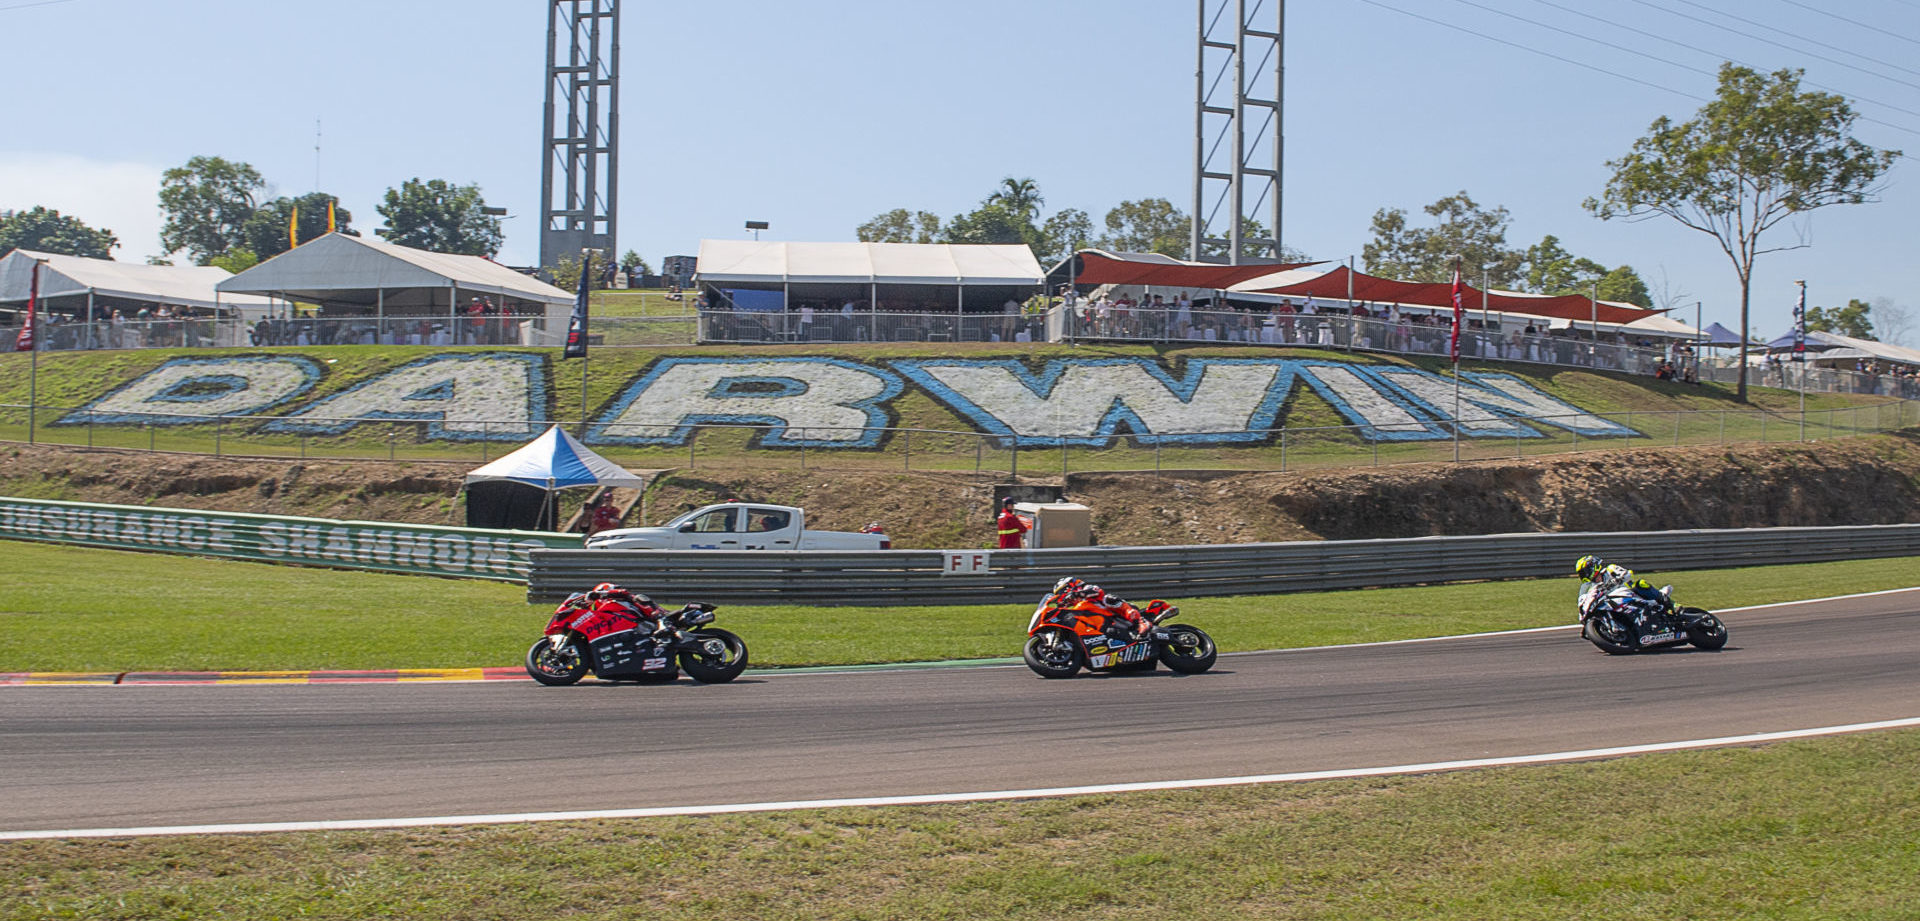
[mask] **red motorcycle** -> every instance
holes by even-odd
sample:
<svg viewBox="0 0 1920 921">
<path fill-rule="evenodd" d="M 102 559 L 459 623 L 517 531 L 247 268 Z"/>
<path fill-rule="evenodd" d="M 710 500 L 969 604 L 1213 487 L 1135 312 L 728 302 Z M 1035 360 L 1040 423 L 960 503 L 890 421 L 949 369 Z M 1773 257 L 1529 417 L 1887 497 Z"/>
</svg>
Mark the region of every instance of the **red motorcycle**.
<svg viewBox="0 0 1920 921">
<path fill-rule="evenodd" d="M 1151 671 L 1161 662 L 1177 673 L 1190 674 L 1205 672 L 1215 663 L 1218 654 L 1213 641 L 1204 631 L 1185 624 L 1161 624 L 1178 615 L 1178 608 L 1158 599 L 1148 602 L 1140 611 L 1150 628 L 1142 636 L 1127 619 L 1107 614 L 1084 598 L 1062 598 L 1053 592 L 1041 599 L 1029 624 L 1029 637 L 1022 656 L 1029 668 L 1045 679 L 1073 678 L 1083 667 L 1095 671 L 1126 672 Z"/>
<path fill-rule="evenodd" d="M 525 663 L 528 674 L 542 685 L 571 685 L 591 673 L 603 680 L 663 683 L 675 680 L 682 669 L 698 683 L 726 683 L 739 676 L 748 664 L 748 648 L 738 636 L 710 625 L 714 620 L 714 605 L 694 602 L 668 612 L 643 595 L 620 592 L 605 594 L 597 592 L 573 594 L 556 609 L 541 639 L 528 650 Z"/>
</svg>

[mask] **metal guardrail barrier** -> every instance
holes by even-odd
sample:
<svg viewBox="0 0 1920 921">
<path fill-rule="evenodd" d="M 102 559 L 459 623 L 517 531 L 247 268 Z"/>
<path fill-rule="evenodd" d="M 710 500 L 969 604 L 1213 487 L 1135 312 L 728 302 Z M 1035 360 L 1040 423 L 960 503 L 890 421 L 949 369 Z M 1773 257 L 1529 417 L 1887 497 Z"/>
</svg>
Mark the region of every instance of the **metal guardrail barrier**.
<svg viewBox="0 0 1920 921">
<path fill-rule="evenodd" d="M 1128 598 L 1274 594 L 1461 581 L 1548 577 L 1568 574 L 1576 557 L 1590 552 L 1657 571 L 1920 555 L 1920 524 L 1893 525 L 1645 532 L 1559 533 L 1227 545 L 986 551 L 874 551 L 854 553 L 534 550 L 528 586 L 528 602 L 553 602 L 595 583 L 610 581 L 672 601 L 703 600 L 716 603 L 893 606 L 1032 602 L 1063 575 L 1084 578 Z M 989 560 L 986 571 L 948 575 L 955 553 L 966 564 L 977 554 Z"/>
<path fill-rule="evenodd" d="M 0 498 L 0 538 L 66 543 L 98 548 L 154 551 L 246 560 L 518 582 L 528 577 L 530 550 L 545 547 L 578 547 L 579 537 L 570 535 L 291 517 L 168 508 L 138 507 L 60 501 Z"/>
</svg>

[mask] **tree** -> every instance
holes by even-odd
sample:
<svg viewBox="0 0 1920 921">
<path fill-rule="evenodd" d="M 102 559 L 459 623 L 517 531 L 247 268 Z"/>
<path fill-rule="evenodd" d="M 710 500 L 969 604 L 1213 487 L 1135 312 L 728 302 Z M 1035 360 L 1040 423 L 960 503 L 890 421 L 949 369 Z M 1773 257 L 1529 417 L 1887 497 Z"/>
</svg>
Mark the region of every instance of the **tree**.
<svg viewBox="0 0 1920 921">
<path fill-rule="evenodd" d="M 111 250 L 119 245 L 115 234 L 109 230 L 91 228 L 80 220 L 41 206 L 37 206 L 21 211 L 0 211 L 0 256 L 17 248 L 46 253 L 102 259 L 112 259 Z"/>
<path fill-rule="evenodd" d="M 962 244 L 1022 244 L 1034 246 L 1041 242 L 1041 233 L 1024 214 L 1013 211 L 1001 204 L 988 201 L 974 211 L 957 215 L 948 222 L 943 233 L 942 242 Z"/>
<path fill-rule="evenodd" d="M 1147 198 L 1136 201 L 1123 201 L 1107 213 L 1104 222 L 1109 232 L 1098 241 L 1102 248 L 1123 252 L 1152 252 L 1184 259 L 1188 252 L 1191 230 L 1190 218 L 1164 198 Z"/>
<path fill-rule="evenodd" d="M 289 225 L 294 209 L 298 209 L 298 238 L 302 244 L 317 239 L 327 232 L 327 203 L 338 200 L 328 193 L 314 192 L 295 198 L 281 197 L 260 205 L 244 226 L 245 240 L 244 248 L 251 251 L 260 262 L 290 250 Z M 335 203 L 335 230 L 351 235 L 358 235 L 351 226 L 352 214 Z"/>
<path fill-rule="evenodd" d="M 576 291 L 580 279 L 581 259 L 576 255 L 560 256 L 555 266 L 551 267 L 552 284 L 566 291 Z M 588 266 L 592 273 L 589 283 L 590 291 L 607 288 L 609 257 L 598 249 L 590 251 Z"/>
<path fill-rule="evenodd" d="M 1249 239 L 1269 237 L 1270 232 L 1258 218 L 1244 218 L 1242 227 L 1241 255 L 1243 259 L 1269 259 L 1269 248 L 1264 244 L 1248 242 Z M 1306 253 L 1282 244 L 1277 262 L 1286 264 L 1303 263 L 1314 261 Z M 1220 243 L 1208 243 L 1203 247 L 1202 258 L 1221 259 L 1227 253 L 1228 245 Z"/>
<path fill-rule="evenodd" d="M 1599 300 L 1628 303 L 1644 308 L 1652 308 L 1652 295 L 1646 283 L 1630 265 L 1622 265 L 1611 270 L 1598 281 L 1597 296 Z"/>
<path fill-rule="evenodd" d="M 636 251 L 630 249 L 620 258 L 620 269 L 631 274 L 646 275 L 653 275 L 651 267 Z"/>
<path fill-rule="evenodd" d="M 1894 302 L 1889 298 L 1882 297 L 1874 299 L 1871 315 L 1871 319 L 1882 341 L 1900 345 L 1907 345 L 1906 336 L 1912 324 L 1911 316 L 1907 308 Z"/>
<path fill-rule="evenodd" d="M 1575 256 L 1563 248 L 1555 235 L 1546 235 L 1540 243 L 1530 247 L 1525 252 L 1519 279 L 1525 291 L 1542 294 L 1596 296 L 1601 300 L 1630 303 L 1643 307 L 1651 307 L 1652 295 L 1646 283 L 1630 265 L 1611 269 L 1591 259 Z"/>
<path fill-rule="evenodd" d="M 1045 268 L 1058 263 L 1079 250 L 1088 247 L 1094 240 L 1094 229 L 1089 215 L 1084 211 L 1069 208 L 1060 211 L 1048 217 L 1040 229 L 1041 243 L 1040 256 Z"/>
<path fill-rule="evenodd" d="M 999 188 L 987 198 L 986 204 L 999 205 L 1014 214 L 1022 216 L 1030 223 L 1038 219 L 1040 209 L 1045 201 L 1035 181 L 1030 178 L 1019 179 L 1009 176 L 1002 180 Z"/>
<path fill-rule="evenodd" d="M 245 226 L 256 210 L 258 196 L 266 187 L 260 173 L 247 163 L 227 161 L 219 157 L 195 156 L 184 165 L 164 171 L 159 194 L 160 206 L 166 217 L 159 240 L 168 252 L 184 251 L 196 264 L 207 265 L 212 258 L 247 242 Z"/>
<path fill-rule="evenodd" d="M 1807 330 L 1829 332 L 1858 339 L 1877 341 L 1873 323 L 1870 317 L 1873 307 L 1868 301 L 1851 298 L 1846 307 L 1831 308 L 1811 307 L 1807 310 L 1805 320 Z"/>
<path fill-rule="evenodd" d="M 942 221 L 938 215 L 924 211 L 913 212 L 900 208 L 876 216 L 856 228 L 857 239 L 863 242 L 917 243 L 922 244 L 933 243 L 941 237 Z"/>
<path fill-rule="evenodd" d="M 237 274 L 255 266 L 261 261 L 260 257 L 250 249 L 240 246 L 231 249 L 224 253 L 214 257 L 209 261 L 209 265 L 219 268 L 233 274 Z"/>
<path fill-rule="evenodd" d="M 375 208 L 387 224 L 375 233 L 391 243 L 434 252 L 491 257 L 497 253 L 503 241 L 500 218 L 484 213 L 485 202 L 478 184 L 457 186 L 440 179 L 425 181 L 415 178 L 386 191 L 384 202 Z"/>
<path fill-rule="evenodd" d="M 1749 328 L 1752 271 L 1759 255 L 1807 245 L 1804 240 L 1790 246 L 1761 247 L 1763 234 L 1786 219 L 1824 206 L 1872 202 L 1879 191 L 1877 183 L 1901 153 L 1874 148 L 1850 136 L 1857 115 L 1843 96 L 1799 90 L 1802 70 L 1785 69 L 1766 75 L 1726 62 L 1720 69 L 1717 96 L 1702 107 L 1694 120 L 1676 125 L 1664 116 L 1654 121 L 1625 157 L 1606 163 L 1614 172 L 1601 197 L 1588 199 L 1584 206 L 1601 219 L 1642 220 L 1661 215 L 1713 237 L 1734 265 L 1741 289 L 1741 329 Z M 1737 397 L 1747 399 L 1747 345 L 1742 340 Z"/>
<path fill-rule="evenodd" d="M 1414 282 L 1443 282 L 1450 281 L 1457 257 L 1464 265 L 1469 276 L 1484 277 L 1492 287 L 1512 288 L 1527 253 L 1507 249 L 1505 233 L 1511 217 L 1505 207 L 1481 208 L 1464 190 L 1455 195 L 1443 198 L 1424 208 L 1425 213 L 1440 220 L 1438 226 L 1427 228 L 1409 227 L 1405 210 L 1379 209 L 1372 219 L 1373 241 L 1363 245 L 1362 256 L 1368 274 Z"/>
</svg>

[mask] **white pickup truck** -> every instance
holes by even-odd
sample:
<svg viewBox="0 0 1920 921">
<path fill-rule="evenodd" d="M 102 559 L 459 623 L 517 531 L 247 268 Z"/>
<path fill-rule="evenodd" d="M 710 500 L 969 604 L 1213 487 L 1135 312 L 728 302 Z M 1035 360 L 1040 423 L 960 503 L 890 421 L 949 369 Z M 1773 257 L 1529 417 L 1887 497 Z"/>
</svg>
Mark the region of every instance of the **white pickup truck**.
<svg viewBox="0 0 1920 921">
<path fill-rule="evenodd" d="M 586 540 L 587 549 L 798 550 L 841 551 L 891 549 L 890 538 L 883 532 L 838 532 L 805 529 L 805 513 L 801 508 L 747 503 L 723 503 L 688 512 L 662 526 L 606 530 L 593 535 Z"/>
</svg>

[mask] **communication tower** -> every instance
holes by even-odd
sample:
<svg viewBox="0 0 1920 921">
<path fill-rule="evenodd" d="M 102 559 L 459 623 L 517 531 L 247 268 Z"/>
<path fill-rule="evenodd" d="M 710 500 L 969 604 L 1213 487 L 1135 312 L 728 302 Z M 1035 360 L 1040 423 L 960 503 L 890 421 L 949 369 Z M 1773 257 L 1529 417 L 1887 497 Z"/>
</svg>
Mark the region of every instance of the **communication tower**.
<svg viewBox="0 0 1920 921">
<path fill-rule="evenodd" d="M 619 19 L 617 0 L 550 0 L 543 151 L 541 267 L 553 267 L 562 256 L 577 256 L 587 247 L 613 254 L 617 230 Z"/>
<path fill-rule="evenodd" d="M 1197 0 L 1198 24 L 1194 200 L 1190 259 L 1231 263 L 1277 261 L 1281 258 L 1284 65 L 1284 0 Z M 1249 234 L 1248 219 L 1262 220 L 1267 232 L 1258 236 Z"/>
</svg>

